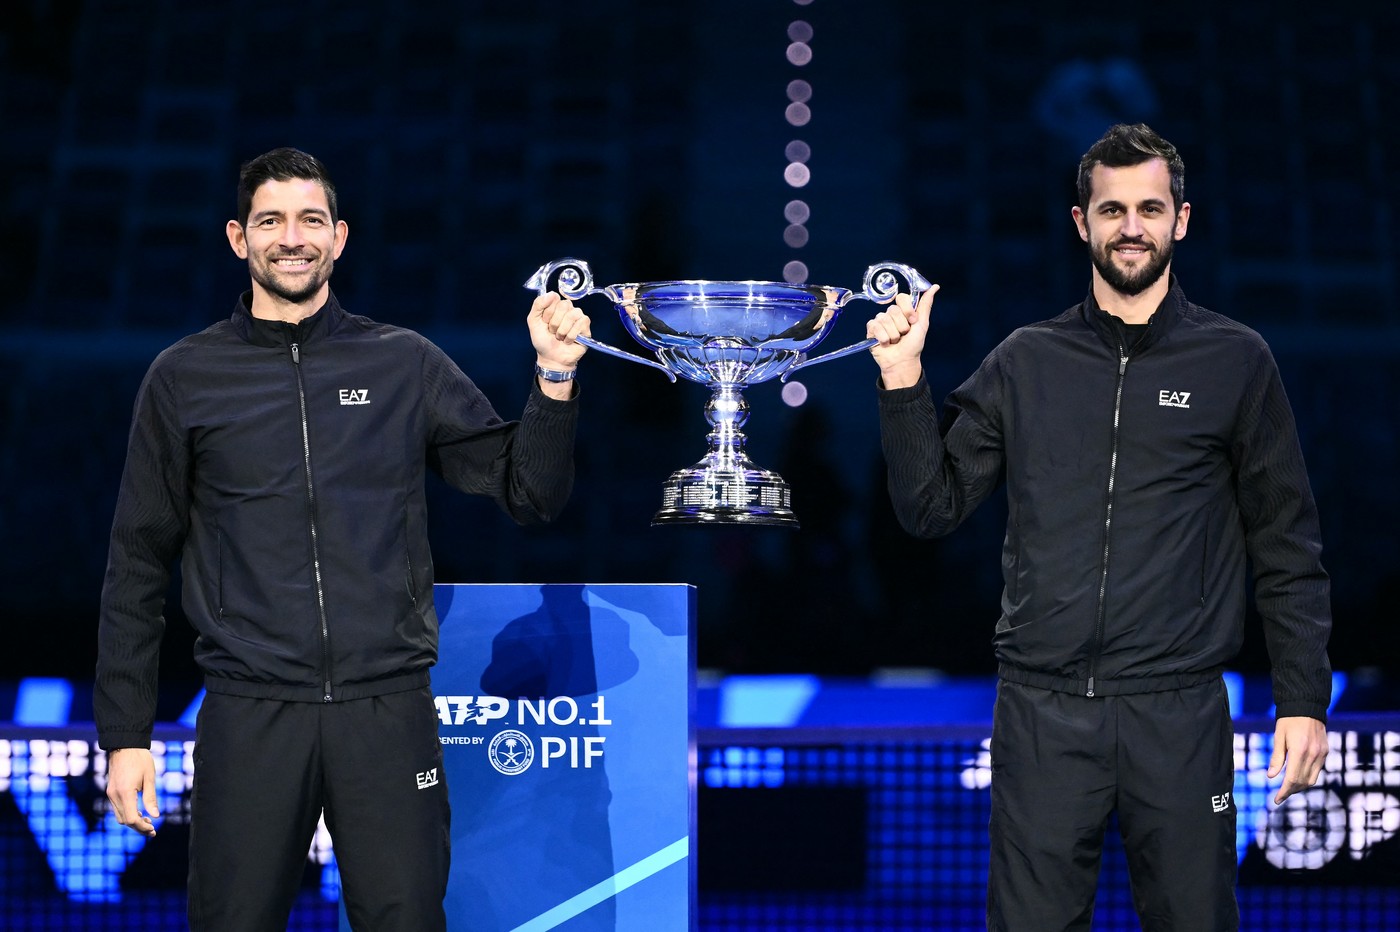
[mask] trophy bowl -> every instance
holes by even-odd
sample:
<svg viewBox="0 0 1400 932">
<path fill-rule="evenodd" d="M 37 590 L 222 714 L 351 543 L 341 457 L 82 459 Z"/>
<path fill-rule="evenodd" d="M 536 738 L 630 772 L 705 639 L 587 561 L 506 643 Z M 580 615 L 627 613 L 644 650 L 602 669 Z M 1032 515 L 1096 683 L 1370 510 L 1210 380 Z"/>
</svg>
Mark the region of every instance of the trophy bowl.
<svg viewBox="0 0 1400 932">
<path fill-rule="evenodd" d="M 875 342 L 872 338 L 813 358 L 809 354 L 830 332 L 842 307 L 854 297 L 888 304 L 899 290 L 902 277 L 914 302 L 930 284 L 913 268 L 888 261 L 868 267 L 861 292 L 842 288 L 766 281 L 667 281 L 594 287 L 591 270 L 585 261 L 566 257 L 543 265 L 524 285 L 542 295 L 553 289 L 571 301 L 601 293 L 614 302 L 625 330 L 655 356 L 650 360 L 587 336 L 578 341 L 601 352 L 661 370 L 674 382 L 678 375 L 712 389 L 704 414 L 710 426 L 708 454 L 693 466 L 674 472 L 663 486 L 662 505 L 651 524 L 747 524 L 798 528 L 787 483 L 776 473 L 756 466 L 744 451 L 748 406 L 741 393 L 747 386 L 779 377 L 784 382 L 798 369 L 869 349 Z"/>
</svg>

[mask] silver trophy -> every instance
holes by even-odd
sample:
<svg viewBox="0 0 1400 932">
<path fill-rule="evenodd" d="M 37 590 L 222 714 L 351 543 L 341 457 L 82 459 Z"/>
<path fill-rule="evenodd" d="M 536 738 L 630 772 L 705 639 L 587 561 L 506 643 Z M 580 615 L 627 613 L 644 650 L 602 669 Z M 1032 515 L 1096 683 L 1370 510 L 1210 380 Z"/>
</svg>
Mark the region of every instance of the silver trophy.
<svg viewBox="0 0 1400 932">
<path fill-rule="evenodd" d="M 694 466 L 674 472 L 663 486 L 663 503 L 652 524 L 743 524 L 797 527 L 788 485 L 777 473 L 755 466 L 744 451 L 748 406 L 741 395 L 745 387 L 777 377 L 785 382 L 798 369 L 866 350 L 877 341 L 869 339 L 820 356 L 807 355 L 830 331 L 841 308 L 854 297 L 888 304 L 906 281 L 912 301 L 930 286 L 914 268 L 889 261 L 868 267 L 860 293 L 841 288 L 762 281 L 673 281 L 621 284 L 595 288 L 587 262 L 567 257 L 543 265 L 524 285 L 542 295 L 552 290 L 573 301 L 598 292 L 612 300 L 628 333 L 656 356 L 653 361 L 591 338 L 579 337 L 579 342 L 598 351 L 662 370 L 674 383 L 678 374 L 713 390 L 704 413 L 711 427 L 708 454 Z"/>
</svg>

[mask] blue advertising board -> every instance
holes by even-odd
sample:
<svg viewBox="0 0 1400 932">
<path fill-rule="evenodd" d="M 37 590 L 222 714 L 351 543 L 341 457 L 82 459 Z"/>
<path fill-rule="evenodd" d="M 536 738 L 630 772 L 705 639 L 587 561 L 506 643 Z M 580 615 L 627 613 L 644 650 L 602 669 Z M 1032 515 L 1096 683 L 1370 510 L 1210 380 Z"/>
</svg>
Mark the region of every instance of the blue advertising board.
<svg viewBox="0 0 1400 932">
<path fill-rule="evenodd" d="M 446 904 L 449 929 L 459 932 L 554 929 L 652 932 L 695 928 L 694 588 L 686 585 L 521 585 L 438 585 L 435 595 L 441 624 L 440 657 L 432 678 L 452 810 L 452 868 Z"/>
</svg>

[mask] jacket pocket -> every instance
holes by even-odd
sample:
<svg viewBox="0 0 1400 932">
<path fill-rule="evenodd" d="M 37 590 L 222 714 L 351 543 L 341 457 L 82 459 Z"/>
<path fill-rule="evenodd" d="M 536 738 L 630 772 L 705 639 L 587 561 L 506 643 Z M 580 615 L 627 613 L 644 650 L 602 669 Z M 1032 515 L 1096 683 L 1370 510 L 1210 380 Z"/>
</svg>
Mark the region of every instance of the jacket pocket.
<svg viewBox="0 0 1400 932">
<path fill-rule="evenodd" d="M 1021 538 L 1019 531 L 1017 509 L 1013 506 L 1009 515 L 1003 553 L 1003 574 L 1008 604 L 1014 606 L 1018 600 L 1022 565 Z"/>
<path fill-rule="evenodd" d="M 1201 559 L 1199 567 L 1199 576 L 1197 590 L 1198 604 L 1202 609 L 1206 604 L 1206 581 L 1208 577 L 1211 558 L 1210 533 L 1211 521 L 1207 521 L 1203 530 L 1201 545 Z"/>
<path fill-rule="evenodd" d="M 215 585 L 215 609 L 218 616 L 221 620 L 224 613 L 224 537 L 221 527 L 216 526 L 216 542 Z"/>
<path fill-rule="evenodd" d="M 406 589 L 410 605 L 416 610 L 418 606 L 418 598 L 412 548 L 412 538 L 409 512 L 406 507 L 403 511 L 403 540 L 406 577 L 405 579 Z"/>
</svg>

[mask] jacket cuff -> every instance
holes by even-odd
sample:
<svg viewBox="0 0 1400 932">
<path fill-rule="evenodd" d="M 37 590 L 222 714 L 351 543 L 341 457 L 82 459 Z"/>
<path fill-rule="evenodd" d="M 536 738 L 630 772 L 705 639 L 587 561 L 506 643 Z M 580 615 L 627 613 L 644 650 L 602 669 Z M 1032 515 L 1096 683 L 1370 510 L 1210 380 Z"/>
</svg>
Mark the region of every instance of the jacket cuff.
<svg viewBox="0 0 1400 932">
<path fill-rule="evenodd" d="M 1316 719 L 1326 724 L 1327 720 L 1327 709 L 1325 705 L 1309 701 L 1280 702 L 1276 704 L 1275 719 L 1290 717 L 1306 717 Z"/>
<path fill-rule="evenodd" d="M 98 743 L 100 748 L 109 752 L 126 748 L 136 748 L 149 749 L 151 745 L 151 731 L 104 731 L 98 733 Z"/>
<path fill-rule="evenodd" d="M 882 377 L 877 375 L 876 387 L 880 404 L 900 404 L 913 402 L 929 395 L 929 388 L 926 378 L 926 374 L 921 372 L 918 380 L 914 385 L 903 388 L 888 389 L 884 385 Z"/>
<path fill-rule="evenodd" d="M 537 377 L 532 375 L 531 380 L 530 401 L 545 406 L 570 406 L 575 404 L 580 393 L 579 382 L 575 379 L 569 381 L 571 392 L 567 399 L 556 399 L 545 394 L 539 385 Z"/>
</svg>

